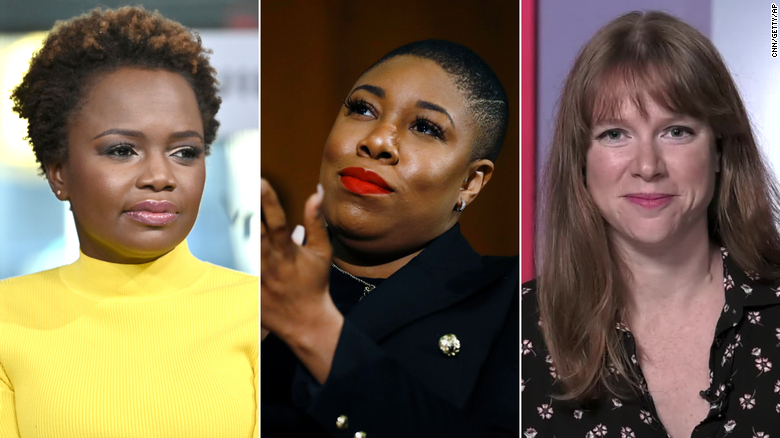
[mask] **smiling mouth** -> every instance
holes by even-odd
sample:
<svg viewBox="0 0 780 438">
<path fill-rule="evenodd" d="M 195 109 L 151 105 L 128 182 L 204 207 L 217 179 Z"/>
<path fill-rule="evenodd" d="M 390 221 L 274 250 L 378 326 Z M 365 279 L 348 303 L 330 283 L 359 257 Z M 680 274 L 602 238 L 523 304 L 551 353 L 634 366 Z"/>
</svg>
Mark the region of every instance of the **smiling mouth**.
<svg viewBox="0 0 780 438">
<path fill-rule="evenodd" d="M 673 195 L 652 193 L 653 194 L 631 194 L 626 196 L 627 200 L 632 203 L 642 207 L 651 209 L 667 205 L 673 199 Z"/>
<path fill-rule="evenodd" d="M 372 171 L 366 169 L 354 167 L 350 167 L 343 169 L 340 173 L 340 179 L 345 188 L 350 191 L 357 194 L 388 194 L 393 192 L 388 185 L 379 175 Z"/>
</svg>

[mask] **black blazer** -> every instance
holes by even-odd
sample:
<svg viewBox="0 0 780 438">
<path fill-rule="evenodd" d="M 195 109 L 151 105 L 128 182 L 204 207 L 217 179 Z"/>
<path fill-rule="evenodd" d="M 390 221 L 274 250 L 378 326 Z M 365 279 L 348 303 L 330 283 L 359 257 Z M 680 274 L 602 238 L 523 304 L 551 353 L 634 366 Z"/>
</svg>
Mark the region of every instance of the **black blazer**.
<svg viewBox="0 0 780 438">
<path fill-rule="evenodd" d="M 330 375 L 323 386 L 316 385 L 283 342 L 271 335 L 261 343 L 261 436 L 324 436 L 352 438 L 361 430 L 369 438 L 422 436 L 429 437 L 517 437 L 519 433 L 519 286 L 518 257 L 480 257 L 468 244 L 456 224 L 348 312 L 338 343 Z M 445 356 L 439 346 L 439 338 L 454 333 L 461 343 L 460 352 L 454 356 Z M 347 416 L 347 426 L 337 427 L 337 418 Z"/>
</svg>

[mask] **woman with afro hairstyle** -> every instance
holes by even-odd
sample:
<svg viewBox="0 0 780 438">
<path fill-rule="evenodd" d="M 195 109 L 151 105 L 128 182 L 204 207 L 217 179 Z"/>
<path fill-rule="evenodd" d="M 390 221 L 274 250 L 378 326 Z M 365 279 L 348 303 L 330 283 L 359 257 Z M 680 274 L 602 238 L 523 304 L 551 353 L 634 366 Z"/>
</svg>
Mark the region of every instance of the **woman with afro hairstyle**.
<svg viewBox="0 0 780 438">
<path fill-rule="evenodd" d="M 205 161 L 219 125 L 215 117 L 220 105 L 215 73 L 198 36 L 177 23 L 141 9 L 128 7 L 115 10 L 97 10 L 69 21 L 57 23 L 34 58 L 22 82 L 12 93 L 15 112 L 28 121 L 28 137 L 44 175 L 58 199 L 70 202 L 80 243 L 80 258 L 71 265 L 0 282 L 0 437 L 242 437 L 257 436 L 258 278 L 200 261 L 190 254 L 185 239 L 195 223 L 205 183 Z"/>
</svg>

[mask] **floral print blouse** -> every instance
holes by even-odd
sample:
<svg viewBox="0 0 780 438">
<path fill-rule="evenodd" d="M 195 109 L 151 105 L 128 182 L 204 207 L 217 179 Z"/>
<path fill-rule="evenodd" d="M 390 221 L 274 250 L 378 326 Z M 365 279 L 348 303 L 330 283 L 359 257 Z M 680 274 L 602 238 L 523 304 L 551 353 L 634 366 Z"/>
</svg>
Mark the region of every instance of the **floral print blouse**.
<svg viewBox="0 0 780 438">
<path fill-rule="evenodd" d="M 710 403 L 710 410 L 706 418 L 693 430 L 691 438 L 780 438 L 780 311 L 780 282 L 768 283 L 740 270 L 723 247 L 725 304 L 717 324 L 710 355 L 710 387 L 702 389 L 701 395 Z M 554 400 L 549 395 L 562 392 L 556 380 L 556 371 L 544 344 L 540 329 L 535 280 L 522 286 L 522 376 L 521 387 L 522 411 L 521 432 L 525 438 L 592 438 L 611 437 L 630 438 L 667 437 L 667 432 L 659 420 L 649 391 L 629 401 L 608 396 L 587 405 Z M 636 344 L 631 333 L 625 325 L 620 324 L 615 328 L 621 332 L 624 344 L 641 379 L 641 369 L 636 359 Z"/>
</svg>

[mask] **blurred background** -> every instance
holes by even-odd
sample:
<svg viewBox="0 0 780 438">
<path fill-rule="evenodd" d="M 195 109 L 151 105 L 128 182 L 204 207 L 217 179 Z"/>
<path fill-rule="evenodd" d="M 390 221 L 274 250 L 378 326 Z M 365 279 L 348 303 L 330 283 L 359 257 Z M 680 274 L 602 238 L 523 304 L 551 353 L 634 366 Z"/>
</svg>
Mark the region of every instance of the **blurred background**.
<svg viewBox="0 0 780 438">
<path fill-rule="evenodd" d="M 776 178 L 780 179 L 780 86 L 780 58 L 771 56 L 771 2 L 759 0 L 600 0 L 585 2 L 573 2 L 565 0 L 522 0 L 523 6 L 523 120 L 522 163 L 523 177 L 522 212 L 522 280 L 526 281 L 534 277 L 533 252 L 535 235 L 544 224 L 534 224 L 534 201 L 539 193 L 535 183 L 548 155 L 556 106 L 567 74 L 579 50 L 598 29 L 617 16 L 636 10 L 661 10 L 679 17 L 710 38 L 719 50 L 732 74 L 750 115 L 755 134 L 765 156 L 774 169 Z"/>
<path fill-rule="evenodd" d="M 207 181 L 198 219 L 187 241 L 193 254 L 204 261 L 254 274 L 259 274 L 259 178 L 257 167 L 260 159 L 258 120 L 258 1 L 228 0 L 155 0 L 140 3 L 148 10 L 157 10 L 166 17 L 178 21 L 201 34 L 204 47 L 212 49 L 211 63 L 216 68 L 223 102 L 217 117 L 221 125 L 207 161 Z M 52 0 L 48 1 L 0 1 L 0 279 L 26 274 L 70 263 L 78 258 L 78 241 L 68 203 L 56 200 L 43 176 L 39 176 L 32 149 L 23 138 L 26 134 L 26 122 L 11 111 L 10 92 L 21 80 L 31 56 L 55 22 L 83 14 L 98 6 L 117 7 L 140 4 L 119 1 Z"/>
<path fill-rule="evenodd" d="M 316 189 L 324 144 L 344 99 L 359 76 L 384 54 L 406 43 L 429 38 L 446 39 L 465 45 L 481 56 L 494 70 L 506 89 L 510 104 L 509 128 L 492 179 L 476 200 L 465 211 L 460 220 L 462 232 L 477 252 L 493 255 L 517 255 L 519 245 L 519 188 L 518 173 L 519 151 L 519 2 L 495 0 L 479 1 L 432 1 L 402 0 L 391 2 L 372 2 L 349 0 L 262 0 L 261 5 L 261 24 L 262 154 L 261 171 L 278 193 L 287 213 L 289 225 L 302 223 L 304 202 Z"/>
</svg>

